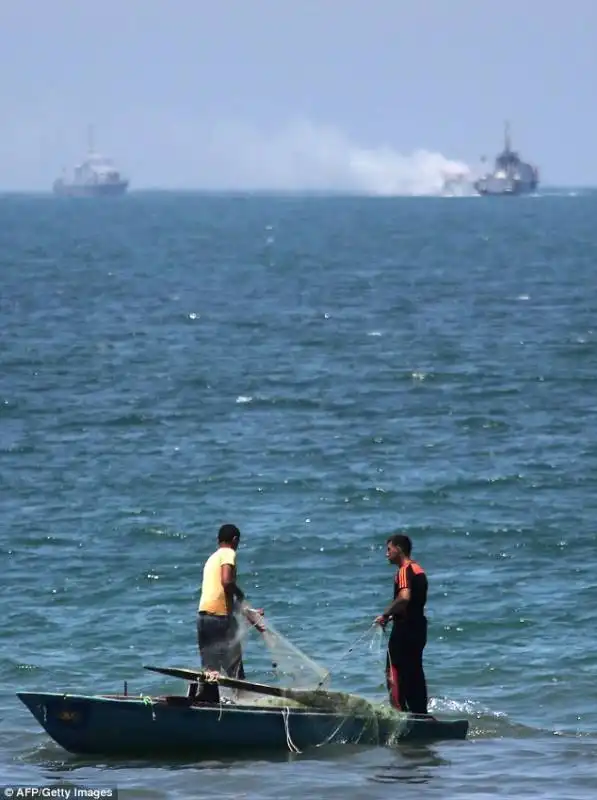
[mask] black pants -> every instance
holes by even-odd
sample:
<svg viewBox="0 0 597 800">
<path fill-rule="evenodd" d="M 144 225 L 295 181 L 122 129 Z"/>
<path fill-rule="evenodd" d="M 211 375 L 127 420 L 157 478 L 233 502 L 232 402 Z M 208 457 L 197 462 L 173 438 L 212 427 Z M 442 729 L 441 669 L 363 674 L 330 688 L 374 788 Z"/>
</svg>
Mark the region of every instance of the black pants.
<svg viewBox="0 0 597 800">
<path fill-rule="evenodd" d="M 426 714 L 428 701 L 426 680 L 423 665 L 423 653 L 427 640 L 427 619 L 423 618 L 414 624 L 399 624 L 395 623 L 389 639 L 386 669 L 387 673 L 387 687 L 392 705 L 399 710 L 409 712 L 413 714 Z"/>
<path fill-rule="evenodd" d="M 229 677 L 244 679 L 245 675 L 239 636 L 238 624 L 233 616 L 220 616 L 199 612 L 197 619 L 197 640 L 203 669 L 223 672 Z"/>
</svg>

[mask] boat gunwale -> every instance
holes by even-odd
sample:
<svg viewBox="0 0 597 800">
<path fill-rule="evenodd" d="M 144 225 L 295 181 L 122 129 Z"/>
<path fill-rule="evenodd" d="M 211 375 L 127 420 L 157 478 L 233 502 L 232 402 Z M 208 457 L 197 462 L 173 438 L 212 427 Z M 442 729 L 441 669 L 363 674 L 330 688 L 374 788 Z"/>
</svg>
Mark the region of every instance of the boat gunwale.
<svg viewBox="0 0 597 800">
<path fill-rule="evenodd" d="M 373 715 L 353 714 L 347 709 L 340 709 L 336 711 L 282 704 L 267 706 L 229 702 L 218 703 L 180 702 L 188 699 L 186 695 L 166 695 L 84 694 L 76 693 L 23 691 L 16 694 L 27 708 L 31 709 L 25 698 L 38 701 L 51 700 L 81 701 L 91 704 L 123 704 L 155 707 L 172 709 L 222 713 L 226 712 L 274 715 L 287 711 L 291 714 L 321 718 L 348 719 L 370 721 Z M 419 715 L 393 710 L 395 715 L 404 722 L 436 723 L 451 725 L 462 723 L 466 719 L 461 717 L 447 718 L 438 718 L 432 715 Z M 175 698 L 175 702 L 168 702 L 170 698 Z"/>
</svg>

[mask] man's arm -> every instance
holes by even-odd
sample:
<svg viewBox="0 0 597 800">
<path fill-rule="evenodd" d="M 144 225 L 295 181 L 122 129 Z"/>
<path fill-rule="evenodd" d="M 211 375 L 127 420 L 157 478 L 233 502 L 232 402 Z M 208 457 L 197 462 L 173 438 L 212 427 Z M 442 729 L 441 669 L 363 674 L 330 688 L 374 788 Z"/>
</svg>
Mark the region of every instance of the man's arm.
<svg viewBox="0 0 597 800">
<path fill-rule="evenodd" d="M 236 582 L 236 575 L 235 568 L 231 565 L 226 564 L 221 566 L 221 580 L 224 590 L 231 599 L 231 607 L 235 598 L 239 601 L 241 610 L 247 620 L 260 631 L 266 630 L 265 629 L 260 619 L 263 613 L 256 612 L 246 604 L 244 592 L 240 588 Z"/>
<path fill-rule="evenodd" d="M 245 595 L 237 584 L 236 579 L 235 568 L 229 564 L 225 564 L 221 566 L 221 582 L 225 592 L 233 601 L 236 597 L 240 602 L 244 602 Z"/>
<path fill-rule="evenodd" d="M 399 584 L 399 591 L 397 596 L 389 605 L 384 612 L 375 619 L 375 623 L 384 626 L 387 624 L 391 617 L 403 614 L 411 598 L 410 579 L 407 569 L 401 568 L 399 572 L 398 580 Z"/>
<path fill-rule="evenodd" d="M 392 616 L 397 616 L 403 613 L 411 598 L 411 593 L 409 588 L 401 589 L 396 599 L 391 602 L 382 615 L 378 616 L 375 621 L 378 624 L 386 624 Z"/>
</svg>

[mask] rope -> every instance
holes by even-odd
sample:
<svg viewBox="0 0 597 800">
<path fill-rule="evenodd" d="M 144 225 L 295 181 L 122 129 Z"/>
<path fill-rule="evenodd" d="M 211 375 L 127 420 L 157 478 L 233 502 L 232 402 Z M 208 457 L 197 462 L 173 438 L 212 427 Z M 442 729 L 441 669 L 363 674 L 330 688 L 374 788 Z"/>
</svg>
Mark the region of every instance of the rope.
<svg viewBox="0 0 597 800">
<path fill-rule="evenodd" d="M 153 700 L 150 696 L 144 696 L 143 699 L 143 703 L 144 705 L 148 705 L 150 707 L 152 716 L 152 720 L 155 721 L 156 717 Z"/>
<path fill-rule="evenodd" d="M 283 708 L 282 713 L 284 724 L 285 729 L 287 746 L 291 752 L 297 753 L 301 753 L 300 749 L 296 746 L 292 740 L 290 733 L 289 726 L 289 720 L 290 708 L 287 706 Z"/>
</svg>

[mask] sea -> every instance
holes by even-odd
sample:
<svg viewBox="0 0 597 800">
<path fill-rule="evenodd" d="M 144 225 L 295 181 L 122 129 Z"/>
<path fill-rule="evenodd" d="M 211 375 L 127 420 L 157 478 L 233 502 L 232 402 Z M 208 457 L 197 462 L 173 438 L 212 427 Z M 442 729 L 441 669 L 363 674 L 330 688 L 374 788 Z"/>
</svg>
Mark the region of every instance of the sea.
<svg viewBox="0 0 597 800">
<path fill-rule="evenodd" d="M 118 789 L 120 799 L 392 798 L 594 800 L 597 789 L 597 192 L 547 189 L 535 196 L 508 198 L 367 197 L 133 192 L 119 199 L 77 200 L 28 195 L 0 196 L 0 552 L 3 566 L 0 588 L 0 786 L 16 787 Z M 270 756 L 225 748 L 220 757 L 142 759 L 71 755 L 52 741 L 16 695 L 20 691 L 113 694 L 145 695 L 186 691 L 186 683 L 144 670 L 144 665 L 199 667 L 195 622 L 203 564 L 214 548 L 221 523 L 240 527 L 239 582 L 249 601 L 295 649 L 331 673 L 334 688 L 384 702 L 385 635 L 371 623 L 392 598 L 394 569 L 385 559 L 386 538 L 405 531 L 429 579 L 429 638 L 424 658 L 433 714 L 470 720 L 465 741 L 371 746 L 331 744 L 299 753 L 284 748 Z M 247 676 L 267 680 L 271 657 L 256 630 L 244 640 Z"/>
</svg>

